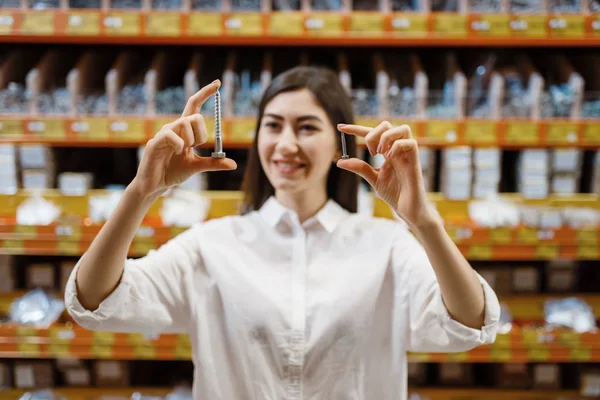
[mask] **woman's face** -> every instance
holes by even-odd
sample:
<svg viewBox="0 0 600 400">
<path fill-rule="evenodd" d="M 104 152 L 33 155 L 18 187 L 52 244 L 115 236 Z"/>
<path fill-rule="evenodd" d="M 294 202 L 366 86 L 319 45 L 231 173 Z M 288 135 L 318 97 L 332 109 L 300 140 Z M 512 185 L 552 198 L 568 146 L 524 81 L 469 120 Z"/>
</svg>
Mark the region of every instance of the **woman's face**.
<svg viewBox="0 0 600 400">
<path fill-rule="evenodd" d="M 263 170 L 277 193 L 296 194 L 311 191 L 326 191 L 327 176 L 333 162 L 339 158 L 339 151 L 334 128 L 326 113 L 318 104 L 308 89 L 281 93 L 275 97 L 266 105 L 258 135 L 258 151 Z"/>
</svg>

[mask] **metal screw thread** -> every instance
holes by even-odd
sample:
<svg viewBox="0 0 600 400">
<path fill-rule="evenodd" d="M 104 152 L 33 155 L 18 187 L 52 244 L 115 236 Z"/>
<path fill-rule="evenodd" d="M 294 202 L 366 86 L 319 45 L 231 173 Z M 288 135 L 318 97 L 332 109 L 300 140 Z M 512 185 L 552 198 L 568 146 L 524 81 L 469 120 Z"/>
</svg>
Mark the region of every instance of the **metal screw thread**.
<svg viewBox="0 0 600 400">
<path fill-rule="evenodd" d="M 349 157 L 347 150 L 345 136 L 343 132 L 340 132 L 341 141 L 342 149 L 342 159 L 348 159 Z"/>
<path fill-rule="evenodd" d="M 215 132 L 215 152 L 219 153 L 223 152 L 222 139 L 222 123 L 221 102 L 221 98 L 219 90 L 215 91 L 214 108 Z"/>
</svg>

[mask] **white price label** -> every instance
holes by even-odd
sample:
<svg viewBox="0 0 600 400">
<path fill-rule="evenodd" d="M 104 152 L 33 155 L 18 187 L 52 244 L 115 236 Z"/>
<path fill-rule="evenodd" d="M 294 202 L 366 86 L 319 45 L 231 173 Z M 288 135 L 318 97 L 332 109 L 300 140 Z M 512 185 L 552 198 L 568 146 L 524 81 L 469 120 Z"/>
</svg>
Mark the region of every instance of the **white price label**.
<svg viewBox="0 0 600 400">
<path fill-rule="evenodd" d="M 317 18 L 310 18 L 305 21 L 305 24 L 306 28 L 311 29 L 322 29 L 326 26 L 324 20 Z"/>
<path fill-rule="evenodd" d="M 488 21 L 473 21 L 472 24 L 472 29 L 476 31 L 489 31 L 490 29 L 490 25 Z"/>
<path fill-rule="evenodd" d="M 510 22 L 510 24 L 511 28 L 516 31 L 524 31 L 528 29 L 528 25 L 527 21 L 521 20 L 514 20 Z"/>
<path fill-rule="evenodd" d="M 70 15 L 68 19 L 68 24 L 71 26 L 81 26 L 83 22 L 83 20 L 82 16 L 78 15 Z"/>
<path fill-rule="evenodd" d="M 85 132 L 89 131 L 89 122 L 79 121 L 78 122 L 74 122 L 72 125 L 72 130 L 75 132 Z"/>
<path fill-rule="evenodd" d="M 43 122 L 39 121 L 33 121 L 28 123 L 28 130 L 32 132 L 43 132 L 45 129 L 45 125 Z"/>
<path fill-rule="evenodd" d="M 126 132 L 128 129 L 128 123 L 124 121 L 116 121 L 111 123 L 110 128 L 113 132 Z"/>
<path fill-rule="evenodd" d="M 105 27 L 110 28 L 122 28 L 123 26 L 123 21 L 121 17 L 111 16 L 112 17 L 107 17 L 104 19 L 104 23 Z"/>
<path fill-rule="evenodd" d="M 242 20 L 238 18 L 231 18 L 227 20 L 226 19 L 225 26 L 229 29 L 240 29 L 242 26 Z"/>
<path fill-rule="evenodd" d="M 405 29 L 410 28 L 411 24 L 410 20 L 406 18 L 394 18 L 392 21 L 392 26 L 397 29 Z"/>
</svg>

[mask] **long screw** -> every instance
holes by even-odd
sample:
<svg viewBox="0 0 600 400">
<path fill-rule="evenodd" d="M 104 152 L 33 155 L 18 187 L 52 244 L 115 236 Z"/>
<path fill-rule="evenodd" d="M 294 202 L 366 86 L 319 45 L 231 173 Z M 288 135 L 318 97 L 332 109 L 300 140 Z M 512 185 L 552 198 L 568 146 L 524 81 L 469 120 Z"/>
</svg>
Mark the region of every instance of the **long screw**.
<svg viewBox="0 0 600 400">
<path fill-rule="evenodd" d="M 218 89 L 215 94 L 214 107 L 215 130 L 214 145 L 214 152 L 211 153 L 212 158 L 225 158 L 226 156 L 225 152 L 223 152 L 222 133 L 222 124 L 221 101 L 221 97 Z"/>
<path fill-rule="evenodd" d="M 342 159 L 347 159 L 351 157 L 347 154 L 347 149 L 346 145 L 345 134 L 342 132 L 340 132 L 341 137 L 342 153 Z"/>
</svg>

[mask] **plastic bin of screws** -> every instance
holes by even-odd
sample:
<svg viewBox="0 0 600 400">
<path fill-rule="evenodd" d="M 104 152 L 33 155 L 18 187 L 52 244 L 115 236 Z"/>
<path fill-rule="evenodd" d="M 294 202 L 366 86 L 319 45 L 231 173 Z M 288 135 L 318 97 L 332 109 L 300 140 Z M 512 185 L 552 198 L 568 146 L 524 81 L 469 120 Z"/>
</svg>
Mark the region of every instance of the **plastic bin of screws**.
<svg viewBox="0 0 600 400">
<path fill-rule="evenodd" d="M 205 10 L 218 11 L 222 9 L 222 1 L 220 0 L 192 0 L 191 3 L 191 9 L 194 10 Z"/>
<path fill-rule="evenodd" d="M 40 93 L 37 98 L 38 102 L 39 112 L 43 114 L 68 114 L 71 110 L 71 99 L 70 92 L 65 88 L 58 88 L 53 91 L 45 93 Z"/>
<path fill-rule="evenodd" d="M 101 0 L 70 0 L 69 3 L 69 7 L 75 9 L 99 9 L 101 6 Z"/>
<path fill-rule="evenodd" d="M 273 10 L 276 11 L 296 11 L 300 9 L 300 0 L 273 0 Z"/>
<path fill-rule="evenodd" d="M 420 0 L 393 0 L 392 3 L 392 10 L 395 11 L 419 11 L 422 9 L 421 2 Z"/>
<path fill-rule="evenodd" d="M 319 11 L 338 11 L 342 10 L 343 6 L 343 5 L 341 0 L 312 0 L 312 5 L 311 3 L 312 10 Z"/>
<path fill-rule="evenodd" d="M 432 0 L 431 3 L 431 11 L 436 12 L 454 12 L 458 11 L 458 0 Z"/>
<path fill-rule="evenodd" d="M 0 0 L 0 8 L 20 8 L 21 6 L 21 1 L 19 0 Z"/>
<path fill-rule="evenodd" d="M 127 85 L 121 89 L 121 91 L 118 96 L 117 105 L 117 111 L 121 114 L 127 114 L 142 115 L 147 113 L 147 98 L 146 87 L 142 82 L 138 84 Z"/>
<path fill-rule="evenodd" d="M 181 86 L 177 87 L 170 87 L 160 91 L 156 95 L 156 110 L 157 114 L 175 115 L 179 113 L 182 107 L 185 103 L 185 92 L 184 87 Z"/>
<path fill-rule="evenodd" d="M 261 7 L 261 0 L 231 0 L 231 9 L 235 11 L 260 11 Z"/>
<path fill-rule="evenodd" d="M 235 95 L 233 107 L 233 111 L 234 115 L 243 116 L 250 116 L 256 115 L 262 93 L 262 86 L 259 80 L 252 81 L 250 73 L 248 70 L 244 70 L 237 79 L 237 75 L 234 84 L 234 91 Z"/>
<path fill-rule="evenodd" d="M 523 86 L 520 75 L 516 74 L 507 74 L 505 77 L 505 89 L 506 93 L 503 99 L 501 114 L 505 117 L 530 117 L 532 112 L 532 99 L 525 87 Z"/>
<path fill-rule="evenodd" d="M 60 7 L 60 0 L 31 0 L 27 3 L 29 3 L 29 8 L 32 9 L 36 10 L 51 9 L 55 9 Z"/>
<path fill-rule="evenodd" d="M 582 118 L 600 118 L 600 93 L 585 93 L 584 96 L 581 113 Z"/>
<path fill-rule="evenodd" d="M 141 7 L 141 0 L 112 0 L 111 3 L 111 8 L 114 9 L 140 9 Z"/>
<path fill-rule="evenodd" d="M 152 9 L 177 10 L 181 10 L 182 8 L 182 0 L 153 0 L 152 3 Z"/>
<path fill-rule="evenodd" d="M 545 0 L 510 0 L 510 11 L 516 13 L 542 13 L 544 10 L 544 6 Z"/>
<path fill-rule="evenodd" d="M 406 87 L 400 88 L 396 81 L 393 80 L 388 90 L 388 94 L 389 110 L 390 116 L 416 116 L 416 111 L 417 100 L 416 98 L 414 89 L 411 87 Z"/>
<path fill-rule="evenodd" d="M 554 85 L 550 86 L 547 92 L 543 92 L 541 98 L 541 113 L 542 117 L 562 117 L 566 118 L 571 116 L 571 110 L 573 106 L 574 99 L 574 95 L 569 84 L 562 84 L 560 85 Z"/>
<path fill-rule="evenodd" d="M 494 13 L 498 13 L 502 11 L 502 5 L 500 0 L 469 0 L 469 11 L 477 13 L 484 12 Z"/>
<path fill-rule="evenodd" d="M 456 118 L 458 115 L 458 109 L 455 97 L 454 82 L 450 81 L 445 81 L 444 88 L 442 91 L 430 91 L 427 100 L 427 116 L 435 118 Z"/>
<path fill-rule="evenodd" d="M 354 114 L 358 116 L 372 116 L 377 115 L 379 110 L 376 93 L 374 90 L 367 89 L 361 88 L 353 89 L 351 92 L 352 103 Z"/>
<path fill-rule="evenodd" d="M 551 12 L 558 13 L 581 13 L 581 0 L 548 0 L 548 7 Z"/>
<path fill-rule="evenodd" d="M 593 12 L 600 12 L 600 0 L 591 0 L 590 5 L 590 11 Z"/>
<path fill-rule="evenodd" d="M 6 89 L 0 91 L 0 112 L 8 114 L 19 114 L 28 112 L 28 107 L 27 92 L 24 86 L 17 83 L 12 82 L 8 84 Z"/>
</svg>

